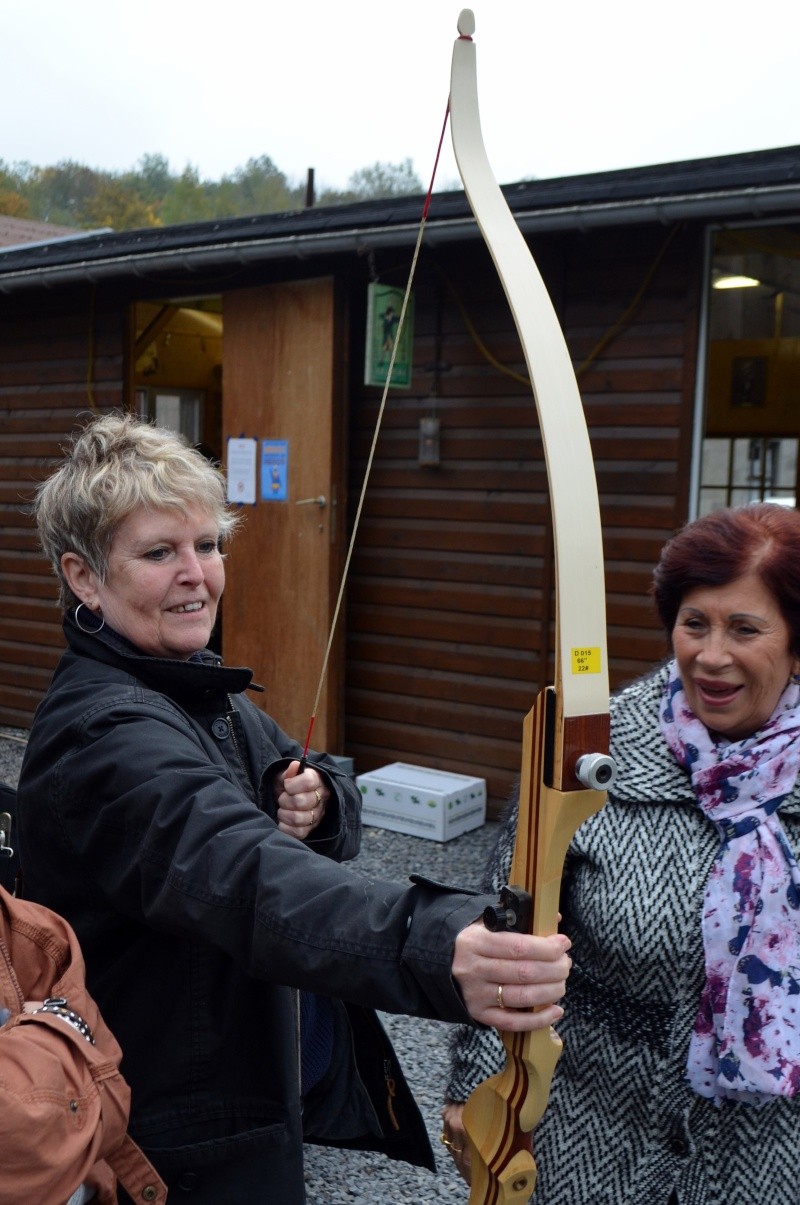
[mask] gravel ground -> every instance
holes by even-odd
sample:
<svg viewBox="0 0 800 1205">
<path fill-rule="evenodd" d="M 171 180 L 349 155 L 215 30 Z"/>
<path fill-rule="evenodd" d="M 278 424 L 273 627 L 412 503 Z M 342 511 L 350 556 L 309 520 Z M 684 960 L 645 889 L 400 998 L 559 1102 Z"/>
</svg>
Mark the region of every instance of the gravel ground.
<svg viewBox="0 0 800 1205">
<path fill-rule="evenodd" d="M 426 1205 L 439 1202 L 467 1202 L 468 1190 L 439 1141 L 441 1100 L 447 1071 L 447 1041 L 450 1028 L 446 1023 L 381 1014 L 426 1123 L 437 1164 L 437 1174 L 374 1154 L 337 1151 L 329 1148 L 305 1147 L 307 1205 Z M 414 870 L 456 884 L 477 885 L 496 833 L 496 826 L 489 824 L 444 844 L 370 827 L 365 829 L 361 853 L 351 866 L 367 875 L 403 880 Z M 16 786 L 26 737 L 24 730 L 0 727 L 0 780 Z"/>
<path fill-rule="evenodd" d="M 16 787 L 27 735 L 26 730 L 4 727 L 0 727 L 0 781 Z"/>
<path fill-rule="evenodd" d="M 450 1027 L 447 1023 L 380 1014 L 424 1118 L 437 1164 L 437 1174 L 378 1155 L 356 1152 L 340 1152 L 331 1148 L 305 1147 L 307 1205 L 424 1205 L 441 1202 L 467 1202 L 468 1190 L 439 1139 L 441 1131 L 440 1113 L 447 1072 L 447 1050 Z M 495 824 L 489 824 L 444 844 L 375 828 L 365 827 L 361 853 L 351 865 L 366 874 L 401 880 L 414 871 L 455 884 L 477 885 L 497 832 Z"/>
</svg>

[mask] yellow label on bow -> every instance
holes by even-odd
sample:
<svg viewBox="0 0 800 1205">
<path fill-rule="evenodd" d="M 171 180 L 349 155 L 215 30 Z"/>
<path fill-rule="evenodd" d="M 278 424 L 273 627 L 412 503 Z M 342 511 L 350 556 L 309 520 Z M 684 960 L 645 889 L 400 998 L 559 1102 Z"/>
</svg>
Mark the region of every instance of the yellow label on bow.
<svg viewBox="0 0 800 1205">
<path fill-rule="evenodd" d="M 601 672 L 601 649 L 597 647 L 580 647 L 571 649 L 573 674 L 597 674 Z"/>
</svg>

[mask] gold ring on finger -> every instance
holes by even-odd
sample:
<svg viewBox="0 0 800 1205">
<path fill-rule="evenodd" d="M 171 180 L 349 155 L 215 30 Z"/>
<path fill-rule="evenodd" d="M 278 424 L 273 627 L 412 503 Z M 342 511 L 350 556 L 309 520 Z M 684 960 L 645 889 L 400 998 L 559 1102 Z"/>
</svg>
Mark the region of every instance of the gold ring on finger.
<svg viewBox="0 0 800 1205">
<path fill-rule="evenodd" d="M 496 1006 L 502 1009 L 506 1008 L 503 998 L 503 985 L 497 985 L 496 998 Z"/>
</svg>

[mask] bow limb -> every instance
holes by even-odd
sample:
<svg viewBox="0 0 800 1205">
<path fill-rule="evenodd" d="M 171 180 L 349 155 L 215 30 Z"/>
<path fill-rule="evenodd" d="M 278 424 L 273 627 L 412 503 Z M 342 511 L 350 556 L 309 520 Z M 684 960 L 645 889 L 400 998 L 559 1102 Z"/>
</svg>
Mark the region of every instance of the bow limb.
<svg viewBox="0 0 800 1205">
<path fill-rule="evenodd" d="M 555 551 L 556 625 L 554 685 L 541 692 L 524 723 L 518 830 L 510 882 L 533 898 L 529 931 L 542 935 L 557 931 L 560 884 L 567 847 L 578 826 L 602 805 L 615 768 L 608 755 L 609 705 L 602 535 L 594 467 L 582 403 L 566 343 L 544 283 L 488 163 L 480 128 L 472 12 L 462 11 L 453 53 L 450 106 L 453 146 L 466 195 L 500 277 L 519 334 L 531 382 L 546 459 Z M 545 1029 L 529 1034 L 503 1034 L 507 1058 L 505 1070 L 477 1088 L 465 1106 L 464 1121 L 471 1147 L 473 1172 L 470 1205 L 524 1205 L 533 1190 L 536 1172 L 529 1135 L 544 1111 L 561 1045 L 554 1031 Z"/>
</svg>

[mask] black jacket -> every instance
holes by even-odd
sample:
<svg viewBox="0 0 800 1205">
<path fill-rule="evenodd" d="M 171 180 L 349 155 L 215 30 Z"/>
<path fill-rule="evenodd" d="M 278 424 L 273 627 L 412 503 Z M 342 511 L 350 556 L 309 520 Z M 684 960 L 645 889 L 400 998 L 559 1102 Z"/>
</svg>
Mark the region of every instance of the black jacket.
<svg viewBox="0 0 800 1205">
<path fill-rule="evenodd" d="M 272 776 L 302 750 L 242 694 L 252 680 L 250 670 L 225 668 L 208 653 L 201 664 L 148 658 L 114 633 L 84 634 L 67 618 L 68 646 L 34 721 L 19 783 L 19 832 L 25 895 L 46 904 L 71 920 L 86 955 L 89 985 L 124 1051 L 123 1070 L 133 1090 L 131 1130 L 172 1189 L 192 1192 L 192 1201 L 220 1204 L 303 1202 L 301 1106 L 296 1035 L 297 987 L 338 998 L 334 1064 L 304 1106 L 305 1138 L 371 1148 L 433 1167 L 424 1127 L 372 1008 L 458 1021 L 468 1019 L 450 972 L 453 941 L 460 929 L 480 915 L 487 899 L 420 880 L 404 885 L 365 880 L 333 860 L 354 856 L 359 842 L 358 791 L 332 760 L 312 755 L 332 794 L 325 820 L 307 844 L 280 833 L 273 819 Z"/>
</svg>

